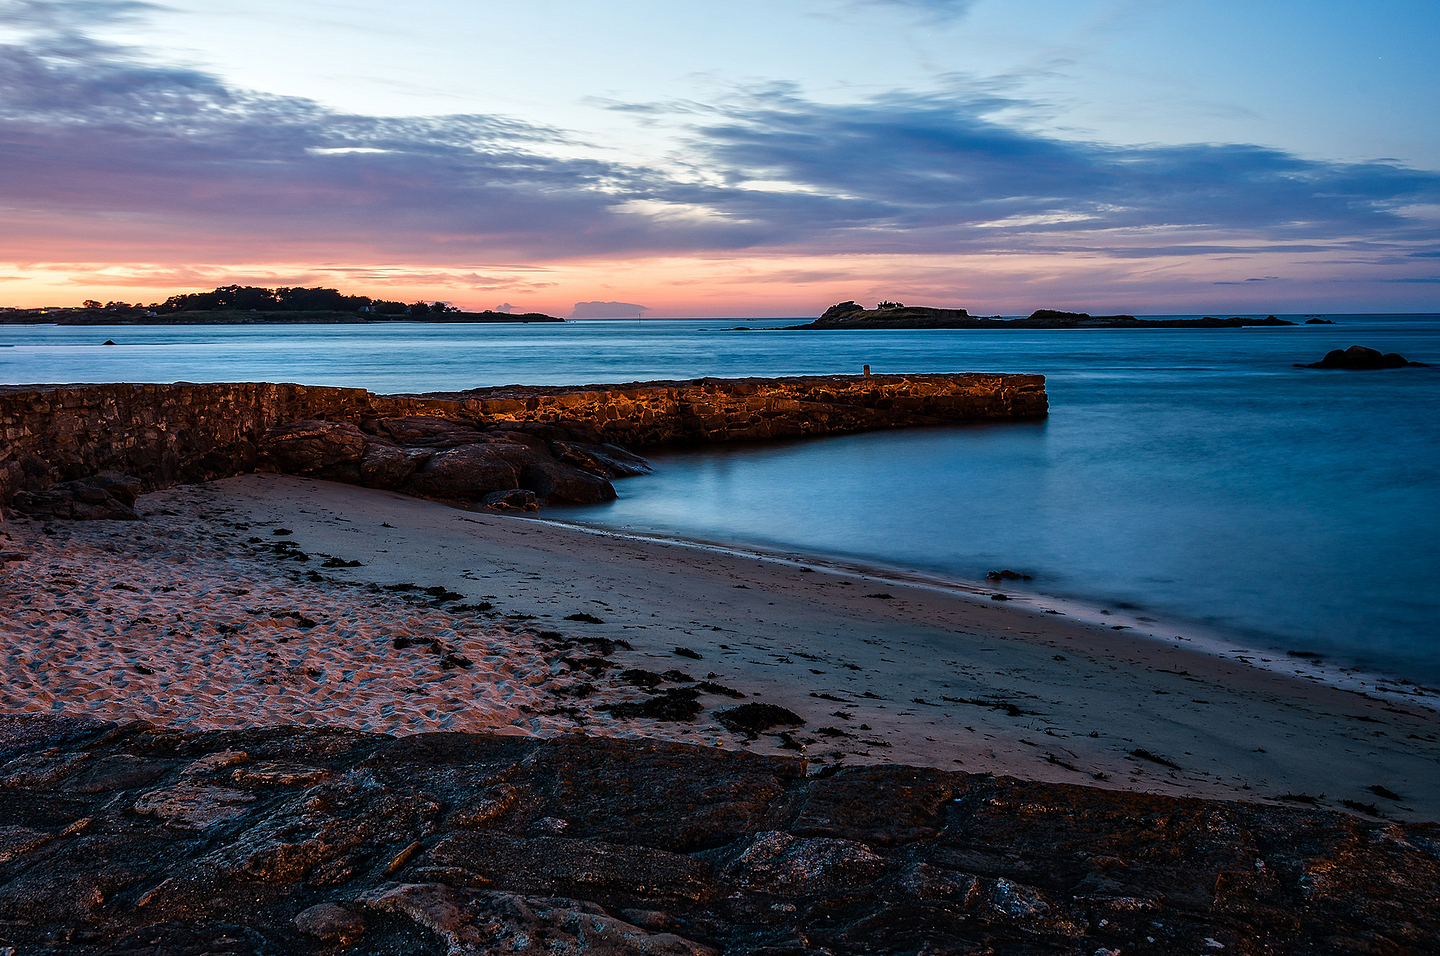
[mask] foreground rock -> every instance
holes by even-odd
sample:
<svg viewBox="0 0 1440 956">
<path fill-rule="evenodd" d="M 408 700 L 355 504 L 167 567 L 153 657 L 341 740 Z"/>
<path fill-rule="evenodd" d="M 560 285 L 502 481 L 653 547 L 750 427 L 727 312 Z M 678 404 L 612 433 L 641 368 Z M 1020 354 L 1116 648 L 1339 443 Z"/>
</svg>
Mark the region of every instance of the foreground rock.
<svg viewBox="0 0 1440 956">
<path fill-rule="evenodd" d="M 547 740 L 455 734 L 395 738 L 335 730 L 265 729 L 185 734 L 139 724 L 118 726 L 58 717 L 0 717 L 0 951 L 70 953 L 570 953 L 574 954 L 863 953 L 1434 953 L 1440 950 L 1440 826 L 1371 822 L 1327 811 L 1157 797 L 903 767 L 872 767 L 807 778 L 803 761 L 665 744 L 572 737 Z"/>
<path fill-rule="evenodd" d="M 1426 367 L 1424 363 L 1408 361 L 1398 353 L 1385 353 L 1363 346 L 1355 345 L 1343 350 L 1339 349 L 1330 350 L 1321 361 L 1307 364 L 1296 363 L 1295 367 L 1328 369 L 1373 370 L 1405 367 L 1409 366 Z"/>
<path fill-rule="evenodd" d="M 539 502 L 596 503 L 617 497 L 609 478 L 648 472 L 646 461 L 619 447 L 601 441 L 589 430 L 551 426 L 540 430 L 552 440 L 523 427 L 491 427 L 469 420 L 428 415 L 366 421 L 362 428 L 347 422 L 308 420 L 273 426 L 260 440 L 259 466 L 273 465 L 276 471 L 394 490 L 421 497 L 472 503 L 503 509 L 531 510 Z"/>
<path fill-rule="evenodd" d="M 1271 315 L 1261 318 L 1233 316 L 1228 318 L 1206 317 L 1195 319 L 1140 319 L 1130 315 L 1099 315 L 1045 309 L 1037 310 L 1027 317 L 1010 319 L 972 316 L 964 309 L 906 306 L 899 303 L 882 303 L 874 309 L 866 309 L 851 300 L 831 307 L 815 321 L 791 329 L 993 329 L 1016 328 L 1041 329 L 1126 328 L 1190 328 L 1209 329 L 1257 326 L 1289 326 L 1297 324 Z"/>
</svg>

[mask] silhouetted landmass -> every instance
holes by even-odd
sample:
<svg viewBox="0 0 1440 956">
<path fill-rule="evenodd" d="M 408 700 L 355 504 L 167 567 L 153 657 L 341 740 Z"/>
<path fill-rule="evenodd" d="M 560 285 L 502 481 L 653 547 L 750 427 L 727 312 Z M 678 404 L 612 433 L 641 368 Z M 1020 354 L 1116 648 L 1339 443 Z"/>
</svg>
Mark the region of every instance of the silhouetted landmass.
<svg viewBox="0 0 1440 956">
<path fill-rule="evenodd" d="M 1264 318 L 1231 317 L 1227 318 L 1205 317 L 1197 319 L 1140 319 L 1130 315 L 1101 315 L 1041 309 L 1027 317 L 1010 319 L 972 316 L 964 309 L 905 306 L 899 303 L 885 302 L 872 309 L 866 309 L 851 300 L 831 307 L 816 321 L 791 329 L 986 329 L 1009 328 L 1047 329 L 1105 328 L 1235 328 L 1247 326 L 1289 326 L 1297 324 L 1271 315 Z"/>
<path fill-rule="evenodd" d="M 457 322 L 560 322 L 564 319 L 539 313 L 465 312 L 442 301 L 408 303 L 342 294 L 336 289 L 288 287 L 272 288 L 229 285 L 208 292 L 174 295 L 162 302 L 148 304 L 87 300 L 77 308 L 0 309 L 0 324 L 110 325 L 115 324 L 358 324 L 389 321 Z"/>
<path fill-rule="evenodd" d="M 560 323 L 565 319 L 541 313 L 517 313 L 448 311 L 441 313 L 412 314 L 406 313 L 390 315 L 368 312 L 323 310 L 291 311 L 260 311 L 218 310 L 165 312 L 66 309 L 62 310 L 31 310 L 0 312 L 0 324 L 51 324 L 65 326 L 117 325 L 221 325 L 254 324 L 378 324 L 399 322 L 450 323 L 526 323 L 537 322 Z"/>
</svg>

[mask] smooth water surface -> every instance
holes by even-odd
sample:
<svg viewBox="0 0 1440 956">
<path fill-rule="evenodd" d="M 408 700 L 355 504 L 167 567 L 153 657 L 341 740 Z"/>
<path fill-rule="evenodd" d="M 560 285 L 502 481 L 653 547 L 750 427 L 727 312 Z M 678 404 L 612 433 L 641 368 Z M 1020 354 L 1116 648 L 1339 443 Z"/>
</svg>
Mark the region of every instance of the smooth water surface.
<svg viewBox="0 0 1440 956">
<path fill-rule="evenodd" d="M 1013 371 L 1045 373 L 1052 411 L 1044 422 L 929 429 L 656 453 L 656 474 L 619 483 L 620 500 L 606 507 L 556 510 L 555 516 L 613 527 L 824 554 L 975 581 L 1000 566 L 1028 571 L 1036 591 L 1155 616 L 1208 623 L 1253 646 L 1319 651 L 1339 661 L 1432 683 L 1440 678 L 1440 316 L 1333 316 L 1341 325 L 1227 330 L 724 332 L 725 327 L 791 324 L 733 320 L 502 326 L 445 325 L 59 328 L 0 326 L 0 382 L 159 381 L 281 381 L 358 386 L 384 392 L 447 390 L 508 383 L 555 384 L 723 376 L 905 371 Z M 1438 367 L 1349 373 L 1292 368 L 1354 343 L 1397 352 Z"/>
</svg>

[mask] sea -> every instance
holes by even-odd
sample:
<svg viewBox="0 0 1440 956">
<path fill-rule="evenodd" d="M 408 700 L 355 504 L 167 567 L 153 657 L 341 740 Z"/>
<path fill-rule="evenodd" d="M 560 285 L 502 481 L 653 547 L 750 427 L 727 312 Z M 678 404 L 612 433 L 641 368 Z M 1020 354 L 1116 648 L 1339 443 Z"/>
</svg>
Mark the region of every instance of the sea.
<svg viewBox="0 0 1440 956">
<path fill-rule="evenodd" d="M 1440 686 L 1440 314 L 1324 315 L 1336 324 L 1211 330 L 903 330 L 785 331 L 796 319 L 573 321 L 562 324 L 295 326 L 0 326 L 0 383 L 288 381 L 396 392 L 448 391 L 505 384 L 579 384 L 718 377 L 853 373 L 1018 372 L 1045 374 L 1051 414 L 1041 421 L 963 425 L 813 439 L 652 450 L 653 474 L 617 482 L 619 500 L 603 506 L 549 509 L 545 517 L 622 532 L 803 557 L 983 590 L 990 571 L 1010 569 L 1030 579 L 1004 582 L 1000 593 L 1173 637 L 1195 634 L 1259 654 L 1320 655 L 1332 666 Z M 1295 368 L 1356 343 L 1431 366 L 1364 372 Z"/>
</svg>

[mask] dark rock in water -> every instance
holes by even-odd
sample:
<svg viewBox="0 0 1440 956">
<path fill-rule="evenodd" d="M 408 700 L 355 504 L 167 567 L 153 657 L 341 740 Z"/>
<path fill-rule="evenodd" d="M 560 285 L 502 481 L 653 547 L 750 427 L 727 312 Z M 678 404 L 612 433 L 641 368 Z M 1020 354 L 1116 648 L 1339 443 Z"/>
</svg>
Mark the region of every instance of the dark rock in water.
<svg viewBox="0 0 1440 956">
<path fill-rule="evenodd" d="M 437 732 L 399 738 L 335 729 L 275 728 L 188 733 L 142 724 L 97 724 L 39 715 L 7 715 L 0 722 L 0 948 L 22 953 L 208 956 L 324 952 L 465 956 L 491 953 L 688 956 L 828 952 L 837 956 L 928 953 L 1091 954 L 1099 952 L 1435 953 L 1440 931 L 1440 825 L 1368 820 L 1310 805 L 1288 807 L 1157 796 L 918 768 L 881 765 L 807 777 L 805 761 L 683 745 L 570 736 L 550 740 Z"/>
<path fill-rule="evenodd" d="M 107 340 L 101 345 L 108 346 L 114 346 L 117 344 L 112 340 Z"/>
<path fill-rule="evenodd" d="M 605 443 L 581 443 L 562 441 L 552 441 L 549 447 L 554 456 L 561 461 L 580 469 L 605 478 L 631 477 L 650 473 L 651 469 L 646 460 L 616 445 Z"/>
<path fill-rule="evenodd" d="M 1424 363 L 1410 362 L 1397 353 L 1383 353 L 1363 346 L 1355 345 L 1343 350 L 1336 349 L 1329 352 L 1319 361 L 1307 365 L 1296 363 L 1295 367 L 1308 368 L 1362 370 L 1373 370 L 1406 367 L 1426 367 Z"/>
<path fill-rule="evenodd" d="M 133 505 L 141 491 L 140 481 L 127 476 L 102 475 L 94 477 L 61 482 L 39 491 L 23 491 L 16 493 L 12 504 L 18 512 L 37 518 L 77 520 L 141 520 Z"/>
<path fill-rule="evenodd" d="M 510 510 L 535 512 L 539 508 L 537 496 L 532 490 L 515 488 L 509 490 L 493 492 L 485 496 L 480 502 L 484 507 L 503 511 Z"/>
<path fill-rule="evenodd" d="M 1304 323 L 1306 325 L 1331 324 L 1337 324 L 1332 320 L 1316 317 L 1308 318 Z"/>
<path fill-rule="evenodd" d="M 274 426 L 266 432 L 260 443 L 261 451 L 276 463 L 282 471 L 289 473 L 302 473 L 342 463 L 361 461 L 367 446 L 367 438 L 356 425 L 346 422 L 335 422 L 312 420 L 304 420 Z"/>
</svg>

